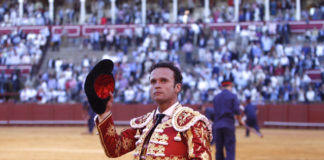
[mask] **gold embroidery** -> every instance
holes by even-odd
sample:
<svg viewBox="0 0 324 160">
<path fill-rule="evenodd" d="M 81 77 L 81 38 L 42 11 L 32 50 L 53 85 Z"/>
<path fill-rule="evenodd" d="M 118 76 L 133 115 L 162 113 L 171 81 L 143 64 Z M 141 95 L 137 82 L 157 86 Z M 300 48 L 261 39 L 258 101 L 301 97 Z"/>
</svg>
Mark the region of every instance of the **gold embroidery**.
<svg viewBox="0 0 324 160">
<path fill-rule="evenodd" d="M 186 121 L 187 123 L 187 119 L 192 119 L 193 115 L 191 113 L 183 112 L 179 115 L 178 120 L 179 118 L 179 124 L 182 126 Z"/>
<path fill-rule="evenodd" d="M 194 130 L 195 134 L 199 137 L 201 137 L 201 132 L 202 132 L 200 128 L 194 128 Z"/>
<path fill-rule="evenodd" d="M 199 138 L 202 143 L 203 141 L 204 146 L 206 146 L 206 139 L 208 139 L 208 133 L 205 127 L 204 128 L 205 124 L 201 122 L 198 122 L 197 125 L 198 126 L 194 128 L 194 131 L 197 138 Z"/>
<path fill-rule="evenodd" d="M 206 128 L 204 128 L 205 124 L 202 122 L 198 122 L 196 126 L 193 129 L 193 130 L 190 129 L 186 131 L 185 137 L 187 137 L 188 143 L 188 151 L 189 157 L 199 156 L 200 157 L 204 159 L 202 160 L 210 160 L 211 158 L 209 154 L 207 153 L 211 153 L 210 149 L 210 145 L 209 141 L 207 141 L 209 136 Z M 199 155 L 195 155 L 194 148 L 194 143 L 192 142 L 193 138 L 194 137 L 198 137 L 202 143 L 203 144 L 198 146 L 197 151 L 200 151 L 205 149 L 206 150 Z M 198 127 L 200 128 L 197 128 Z"/>
<path fill-rule="evenodd" d="M 184 132 L 188 130 L 199 121 L 203 122 L 205 122 L 198 126 L 203 126 L 203 128 L 207 128 L 207 132 L 204 133 L 208 134 L 208 138 L 206 139 L 211 140 L 212 138 L 211 125 L 206 117 L 198 112 L 193 110 L 193 109 L 186 107 L 179 107 L 174 111 L 174 115 L 171 122 L 174 129 L 179 132 Z M 195 133 L 192 134 L 196 134 L 196 132 L 195 131 L 191 131 Z"/>
<path fill-rule="evenodd" d="M 150 140 L 150 142 L 155 143 L 161 144 L 168 145 L 168 141 L 169 137 L 165 134 L 161 134 L 154 132 Z"/>
<path fill-rule="evenodd" d="M 134 154 L 134 160 L 139 160 L 139 156 Z"/>
<path fill-rule="evenodd" d="M 153 120 L 151 119 L 143 130 L 142 134 L 140 136 L 138 141 L 137 141 L 135 150 L 134 155 L 139 157 L 140 154 L 143 146 L 143 141 L 144 143 L 145 138 L 149 132 L 149 131 L 153 124 Z"/>
<path fill-rule="evenodd" d="M 151 143 L 149 143 L 147 150 L 147 155 L 160 156 L 164 156 L 165 148 L 164 146 Z"/>
<path fill-rule="evenodd" d="M 176 136 L 174 138 L 175 141 L 181 141 L 181 139 L 182 141 L 181 136 L 179 131 Z"/>
<path fill-rule="evenodd" d="M 135 156 L 139 156 L 141 149 L 142 148 L 141 145 L 137 145 L 135 149 L 134 154 Z"/>
<path fill-rule="evenodd" d="M 130 121 L 130 124 L 132 128 L 142 128 L 146 126 L 148 122 L 152 120 L 152 118 L 151 114 L 154 114 L 150 112 L 148 113 L 147 114 L 140 117 L 134 118 Z"/>
<path fill-rule="evenodd" d="M 171 123 L 172 122 L 171 119 L 168 119 L 168 120 L 162 123 L 157 126 L 156 130 L 163 130 L 163 131 L 167 128 L 171 127 L 172 126 Z"/>
<path fill-rule="evenodd" d="M 193 135 L 190 129 L 188 131 L 187 129 L 186 135 L 188 142 L 188 153 L 189 157 L 194 157 L 194 145 L 192 141 L 193 139 Z"/>
<path fill-rule="evenodd" d="M 118 139 L 117 138 L 116 143 L 115 153 L 118 157 L 120 154 L 120 150 L 122 146 L 122 144 L 120 140 Z"/>
<path fill-rule="evenodd" d="M 103 133 L 102 133 L 99 125 L 97 125 L 97 129 L 99 133 L 100 141 L 102 146 L 103 146 L 105 153 L 108 157 L 111 157 L 111 155 L 108 151 L 108 149 L 107 149 L 105 144 L 104 143 L 103 137 Z"/>
<path fill-rule="evenodd" d="M 147 134 L 148 134 L 148 130 L 149 131 L 153 124 L 152 120 L 151 122 L 148 123 L 146 127 L 146 129 L 145 127 L 142 131 L 142 134 L 140 136 L 138 141 L 140 142 L 144 142 L 144 140 Z M 139 145 L 141 144 L 136 144 Z"/>
<path fill-rule="evenodd" d="M 144 116 L 138 119 L 138 123 L 140 123 L 140 124 L 144 122 L 145 122 L 146 118 L 147 120 L 148 115 L 144 115 Z"/>
<path fill-rule="evenodd" d="M 148 155 L 145 159 L 148 160 L 186 160 L 186 158 L 181 156 L 176 156 L 162 157 L 156 157 Z"/>
<path fill-rule="evenodd" d="M 171 120 L 170 118 L 169 120 L 168 120 L 164 123 L 163 124 L 161 128 L 163 129 L 167 128 L 172 127 Z"/>
<path fill-rule="evenodd" d="M 110 136 L 114 136 L 116 134 L 115 127 L 113 125 L 109 125 L 109 127 L 107 129 L 106 135 Z"/>
<path fill-rule="evenodd" d="M 175 120 L 175 124 L 174 122 L 171 123 L 175 125 L 174 127 L 179 129 L 180 130 L 191 127 L 189 126 L 196 122 L 194 121 L 199 120 L 196 118 L 202 118 L 199 116 L 202 116 L 198 112 L 193 110 L 190 108 L 185 107 L 181 107 L 175 114 L 173 120 Z M 197 117 L 198 116 L 200 117 Z"/>
<path fill-rule="evenodd" d="M 122 145 L 125 150 L 130 150 L 132 143 L 132 139 L 128 138 L 124 138 L 123 140 L 123 144 Z"/>
<path fill-rule="evenodd" d="M 202 134 L 201 139 L 202 143 L 203 141 L 204 146 L 209 146 L 210 144 L 211 139 L 209 138 L 211 138 L 208 131 L 208 128 L 205 123 L 201 122 L 199 122 L 199 126 L 201 130 L 201 136 Z M 207 147 L 208 149 L 210 148 L 208 147 Z"/>
<path fill-rule="evenodd" d="M 201 156 L 203 160 L 211 160 L 211 158 L 209 154 L 205 151 L 205 152 L 202 153 Z M 210 152 L 209 151 L 209 153 L 210 153 Z"/>
<path fill-rule="evenodd" d="M 136 129 L 136 135 L 133 137 L 136 139 L 138 139 L 140 136 L 141 135 L 139 129 Z"/>
</svg>

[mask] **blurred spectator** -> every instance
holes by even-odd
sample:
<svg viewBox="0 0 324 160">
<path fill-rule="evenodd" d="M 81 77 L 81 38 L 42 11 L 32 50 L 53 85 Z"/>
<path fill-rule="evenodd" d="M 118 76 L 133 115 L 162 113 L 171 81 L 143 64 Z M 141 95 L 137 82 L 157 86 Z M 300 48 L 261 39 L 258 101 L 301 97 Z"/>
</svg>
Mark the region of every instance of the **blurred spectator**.
<svg viewBox="0 0 324 160">
<path fill-rule="evenodd" d="M 324 84 L 322 84 L 319 90 L 319 96 L 322 102 L 323 100 L 324 102 Z"/>
<path fill-rule="evenodd" d="M 312 87 L 310 86 L 309 86 L 307 91 L 306 94 L 306 98 L 307 102 L 314 102 L 315 98 L 315 93 Z"/>
<path fill-rule="evenodd" d="M 4 26 L 11 25 L 48 25 L 52 24 L 61 25 L 74 25 L 78 24 L 80 8 L 80 1 L 72 1 L 74 2 L 65 1 L 59 4 L 56 2 L 54 7 L 56 8 L 54 15 L 57 15 L 53 22 L 50 21 L 49 16 L 48 3 L 40 1 L 37 2 L 31 1 L 24 2 L 24 14 L 22 19 L 18 18 L 18 9 L 19 5 L 16 1 L 4 0 L 0 5 L 0 25 Z M 205 18 L 205 14 L 198 14 L 201 10 L 200 1 L 179 1 L 178 16 L 177 23 L 190 23 L 198 21 L 202 21 L 206 23 L 212 22 L 233 22 L 234 18 L 234 6 L 225 2 L 219 1 L 217 5 L 211 6 L 211 13 L 210 17 Z M 142 22 L 141 11 L 141 3 L 138 1 L 125 1 L 116 3 L 116 8 L 115 13 L 116 19 L 115 24 L 139 24 Z M 112 16 L 111 12 L 110 1 L 102 0 L 96 0 L 86 4 L 88 18 L 85 22 L 88 24 L 99 24 L 103 25 L 107 24 L 111 24 Z M 296 8 L 295 1 L 289 0 L 283 0 L 279 1 L 270 1 L 270 21 L 284 20 L 289 21 L 295 20 L 294 16 Z M 239 21 L 264 21 L 265 9 L 264 2 L 260 0 L 254 1 L 242 1 L 240 5 Z M 146 24 L 151 24 L 170 23 L 170 12 L 168 7 L 164 7 L 166 2 L 154 1 L 147 1 L 146 20 Z M 320 1 L 314 1 L 311 6 L 301 6 L 301 20 L 323 20 L 324 16 L 323 3 Z"/>
<path fill-rule="evenodd" d="M 52 47 L 52 51 L 59 51 L 60 50 L 61 40 L 61 34 L 56 31 L 56 32 L 52 34 L 52 40 L 51 38 Z"/>
<path fill-rule="evenodd" d="M 30 84 L 26 84 L 25 88 L 24 89 L 20 91 L 20 101 L 23 102 L 34 102 L 36 99 L 37 91 L 33 88 L 32 87 Z"/>
<path fill-rule="evenodd" d="M 2 94 L 6 92 L 7 92 L 8 86 L 8 80 L 6 76 L 4 71 L 2 71 L 0 77 L 0 94 Z"/>
</svg>

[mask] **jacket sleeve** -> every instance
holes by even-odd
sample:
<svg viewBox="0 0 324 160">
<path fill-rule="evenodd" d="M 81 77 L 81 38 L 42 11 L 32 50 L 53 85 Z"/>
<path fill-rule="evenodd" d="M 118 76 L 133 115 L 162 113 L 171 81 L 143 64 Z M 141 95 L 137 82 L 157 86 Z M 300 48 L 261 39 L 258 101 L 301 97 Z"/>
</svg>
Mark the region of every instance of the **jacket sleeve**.
<svg viewBox="0 0 324 160">
<path fill-rule="evenodd" d="M 189 129 L 185 132 L 184 136 L 186 137 L 188 146 L 188 156 L 190 160 L 209 160 L 213 159 L 211 157 L 210 140 L 211 141 L 208 130 L 207 125 L 202 121 L 198 121 Z"/>
<path fill-rule="evenodd" d="M 108 117 L 101 122 L 98 121 L 98 118 L 95 118 L 96 125 L 99 133 L 101 143 L 104 149 L 106 155 L 111 158 L 118 157 L 131 151 L 135 149 L 135 144 L 136 140 L 134 137 L 136 133 L 136 129 L 129 128 L 121 132 L 120 135 L 117 134 L 111 114 Z"/>
</svg>

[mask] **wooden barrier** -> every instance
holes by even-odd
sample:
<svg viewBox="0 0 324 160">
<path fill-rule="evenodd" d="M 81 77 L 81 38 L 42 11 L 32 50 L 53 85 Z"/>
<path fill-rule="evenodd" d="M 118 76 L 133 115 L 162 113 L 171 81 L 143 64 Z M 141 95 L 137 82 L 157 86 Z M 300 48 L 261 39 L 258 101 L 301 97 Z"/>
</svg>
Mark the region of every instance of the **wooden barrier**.
<svg viewBox="0 0 324 160">
<path fill-rule="evenodd" d="M 28 103 L 24 104 L 18 103 L 2 103 L 0 106 L 0 124 L 5 125 L 20 125 L 20 124 L 24 125 L 47 124 L 45 125 L 54 124 L 84 124 L 87 122 L 83 118 L 85 113 L 83 113 L 82 106 L 79 104 L 32 104 Z"/>
<path fill-rule="evenodd" d="M 28 103 L 24 104 L 20 103 L 2 103 L 0 106 L 0 125 L 82 125 L 87 123 L 85 116 L 87 113 L 82 108 L 82 104 L 32 104 Z M 320 128 L 324 127 L 324 104 L 278 104 L 274 105 L 262 105 L 258 106 L 259 112 L 258 119 L 261 127 L 287 127 Z M 148 112 L 152 111 L 157 106 L 150 104 L 145 105 L 137 104 L 115 104 L 112 109 L 114 122 L 118 125 L 128 125 L 130 120 L 135 117 L 143 115 Z M 197 110 L 198 106 L 196 105 L 189 106 Z"/>
<path fill-rule="evenodd" d="M 259 122 L 260 126 L 265 127 L 277 127 L 310 128 L 323 128 L 324 126 L 324 104 L 279 104 L 275 105 L 262 105 L 258 106 L 259 112 L 258 119 L 259 117 Z"/>
</svg>

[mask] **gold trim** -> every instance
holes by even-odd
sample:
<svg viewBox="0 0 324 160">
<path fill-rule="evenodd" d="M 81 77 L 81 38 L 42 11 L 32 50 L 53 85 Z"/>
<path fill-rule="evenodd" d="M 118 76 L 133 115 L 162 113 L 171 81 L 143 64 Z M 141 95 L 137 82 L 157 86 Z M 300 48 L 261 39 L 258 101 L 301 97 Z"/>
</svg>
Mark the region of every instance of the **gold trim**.
<svg viewBox="0 0 324 160">
<path fill-rule="evenodd" d="M 181 137 L 180 132 L 178 132 L 176 136 L 175 135 L 174 140 L 180 142 L 182 140 Z"/>
<path fill-rule="evenodd" d="M 185 136 L 187 138 L 188 148 L 188 153 L 189 157 L 197 157 L 197 156 L 203 159 L 204 160 L 211 160 L 210 154 L 208 153 L 211 153 L 210 147 L 210 143 L 208 140 L 209 136 L 208 133 L 207 128 L 203 122 L 198 122 L 197 126 L 192 129 L 187 130 Z M 194 135 L 196 139 L 197 137 L 201 143 L 202 144 L 198 146 L 197 150 L 200 151 L 201 151 L 203 147 L 206 150 L 199 155 L 194 155 L 197 154 L 194 149 L 195 145 L 193 142 L 193 141 Z"/>
<path fill-rule="evenodd" d="M 136 144 L 135 154 L 139 156 L 140 156 L 141 152 L 143 147 L 144 141 L 147 135 L 153 126 L 153 119 L 150 119 L 150 120 L 146 126 L 143 131 L 147 128 L 149 128 L 149 129 L 142 133 L 138 141 L 136 142 L 140 142 Z"/>
<path fill-rule="evenodd" d="M 182 156 L 175 156 L 161 157 L 157 157 L 148 155 L 145 159 L 148 160 L 187 160 L 187 158 Z"/>
<path fill-rule="evenodd" d="M 115 126 L 111 125 L 107 127 L 106 135 L 110 136 L 114 136 L 116 133 Z"/>
<path fill-rule="evenodd" d="M 190 129 L 186 132 L 185 136 L 188 142 L 188 153 L 189 157 L 194 157 L 194 145 L 192 141 L 193 139 L 193 135 Z"/>
<path fill-rule="evenodd" d="M 129 138 L 123 138 L 122 142 L 122 146 L 124 150 L 130 150 L 132 145 L 133 140 Z"/>
<path fill-rule="evenodd" d="M 122 142 L 118 139 L 117 141 L 116 139 L 116 147 L 114 151 L 118 158 L 120 155 L 120 150 L 122 146 Z M 118 137 L 117 136 L 117 138 L 118 138 Z"/>
<path fill-rule="evenodd" d="M 168 139 L 169 139 L 168 135 L 164 134 L 160 134 L 156 132 L 154 132 L 149 142 L 150 143 L 160 144 L 164 145 L 168 145 Z"/>
<path fill-rule="evenodd" d="M 205 160 L 211 160 L 212 159 L 209 154 L 205 151 L 201 154 L 202 159 Z M 209 151 L 209 153 L 210 153 L 210 152 Z"/>
<path fill-rule="evenodd" d="M 106 119 L 101 122 L 102 123 L 97 124 L 97 129 L 99 133 L 99 136 L 101 144 L 104 149 L 105 153 L 107 156 L 108 157 L 112 157 L 109 153 L 104 143 L 103 135 L 101 131 L 100 126 L 105 122 L 107 122 L 105 121 L 111 117 L 111 113 L 110 115 L 108 115 Z"/>
<path fill-rule="evenodd" d="M 146 155 L 152 155 L 158 157 L 163 157 L 165 156 L 164 152 L 165 154 L 165 147 L 162 145 L 155 144 L 151 143 L 149 143 L 147 149 Z"/>
<path fill-rule="evenodd" d="M 136 129 L 138 128 L 142 128 L 146 126 L 153 118 L 153 112 L 150 112 L 142 116 L 131 119 L 130 124 L 131 127 Z M 140 122 L 136 123 L 137 119 Z"/>
<path fill-rule="evenodd" d="M 99 127 L 107 121 L 112 115 L 111 111 L 110 113 L 105 119 L 100 122 L 99 121 L 99 117 L 97 117 L 96 122 L 97 126 Z"/>
<path fill-rule="evenodd" d="M 193 109 L 186 107 L 181 107 L 176 110 L 174 115 L 172 118 L 172 125 L 175 130 L 179 132 L 184 132 L 188 130 L 199 121 L 201 121 L 205 123 L 207 127 L 209 137 L 211 137 L 208 139 L 212 140 L 212 128 L 210 123 L 208 119 L 203 115 L 198 112 L 193 110 Z"/>
</svg>

